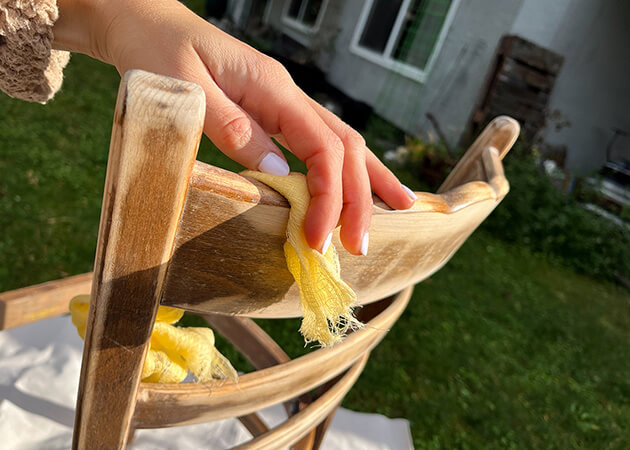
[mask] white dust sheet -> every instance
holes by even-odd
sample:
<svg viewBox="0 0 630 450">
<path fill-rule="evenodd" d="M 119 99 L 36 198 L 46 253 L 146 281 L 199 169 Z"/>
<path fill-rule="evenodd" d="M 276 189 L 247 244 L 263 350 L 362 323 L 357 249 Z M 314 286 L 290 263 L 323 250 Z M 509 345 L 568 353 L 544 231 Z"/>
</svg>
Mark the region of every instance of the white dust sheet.
<svg viewBox="0 0 630 450">
<path fill-rule="evenodd" d="M 81 360 L 82 342 L 72 325 L 69 316 L 46 320 L 11 330 L 0 332 L 0 449 L 66 449 L 70 447 L 77 389 Z M 409 422 L 404 419 L 390 419 L 380 415 L 355 412 L 341 408 L 337 412 L 322 445 L 325 450 L 350 449 L 373 450 L 380 449 L 412 449 Z M 225 449 L 244 442 L 252 437 L 235 418 L 204 424 L 153 430 L 138 430 L 129 449 Z M 282 406 L 278 405 L 262 411 L 261 417 L 271 428 L 287 418 Z"/>
</svg>

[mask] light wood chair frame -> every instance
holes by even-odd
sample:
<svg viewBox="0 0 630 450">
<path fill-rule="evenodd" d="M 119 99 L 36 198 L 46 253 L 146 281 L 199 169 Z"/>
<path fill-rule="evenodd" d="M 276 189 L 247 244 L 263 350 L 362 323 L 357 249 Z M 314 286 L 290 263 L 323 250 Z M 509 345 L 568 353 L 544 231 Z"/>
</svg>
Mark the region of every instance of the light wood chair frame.
<svg viewBox="0 0 630 450">
<path fill-rule="evenodd" d="M 67 313 L 70 297 L 92 291 L 77 405 L 73 448 L 124 448 L 134 429 L 173 426 L 236 417 L 248 428 L 254 438 L 238 448 L 318 448 L 337 406 L 360 375 L 370 353 L 401 315 L 411 296 L 413 285 L 439 269 L 510 190 L 500 161 L 518 137 L 519 125 L 507 116 L 492 121 L 452 171 L 436 194 L 421 193 L 412 211 L 391 211 L 376 198 L 371 235 L 371 256 L 358 258 L 340 250 L 342 274 L 355 289 L 363 307 L 358 314 L 367 327 L 352 333 L 334 348 L 320 349 L 292 360 L 250 317 L 299 317 L 299 295 L 285 267 L 282 247 L 289 206 L 284 198 L 259 182 L 195 161 L 205 115 L 205 97 L 198 85 L 140 71 L 130 71 L 122 79 L 116 106 L 98 238 L 94 272 L 0 294 L 0 330 Z M 140 376 L 157 309 L 160 304 L 178 307 L 201 314 L 247 358 L 257 370 L 240 376 L 238 382 L 186 383 L 176 385 L 140 383 Z M 283 401 L 289 419 L 270 431 L 255 412 Z M 266 263 L 252 262 L 251 255 L 266 255 Z M 405 242 L 392 250 L 392 244 L 404 238 Z"/>
</svg>

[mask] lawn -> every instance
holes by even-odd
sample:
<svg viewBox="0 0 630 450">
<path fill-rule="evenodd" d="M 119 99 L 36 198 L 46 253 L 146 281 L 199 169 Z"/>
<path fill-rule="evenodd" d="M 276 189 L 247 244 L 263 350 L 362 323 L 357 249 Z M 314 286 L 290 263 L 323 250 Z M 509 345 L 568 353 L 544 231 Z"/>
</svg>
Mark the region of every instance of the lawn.
<svg viewBox="0 0 630 450">
<path fill-rule="evenodd" d="M 626 448 L 630 447 L 630 321 L 628 292 L 606 282 L 579 275 L 530 252 L 527 248 L 505 243 L 483 230 L 476 232 L 443 270 L 418 286 L 405 314 L 375 351 L 357 385 L 343 403 L 348 408 L 407 418 L 411 423 L 416 448 Z M 93 259 L 114 103 L 119 77 L 115 70 L 82 56 L 75 56 L 66 71 L 65 88 L 50 105 L 40 106 L 0 96 L 0 292 L 91 270 Z M 305 352 L 296 320 L 260 322 L 293 356 Z M 222 155 L 204 138 L 199 156 L 202 160 L 234 171 L 240 167 Z M 220 339 L 218 345 L 241 371 L 248 366 Z"/>
</svg>

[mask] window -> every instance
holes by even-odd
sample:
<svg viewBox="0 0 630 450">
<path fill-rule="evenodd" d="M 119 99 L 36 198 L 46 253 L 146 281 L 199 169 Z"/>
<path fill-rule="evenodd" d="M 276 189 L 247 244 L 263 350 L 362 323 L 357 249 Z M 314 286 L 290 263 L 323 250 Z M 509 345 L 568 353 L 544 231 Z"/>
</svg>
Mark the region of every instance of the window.
<svg viewBox="0 0 630 450">
<path fill-rule="evenodd" d="M 431 64 L 441 45 L 459 0 L 366 0 L 351 47 L 352 51 L 369 60 L 422 82 L 426 77 Z"/>
<path fill-rule="evenodd" d="M 285 6 L 285 10 L 284 19 L 286 23 L 304 32 L 312 32 L 316 31 L 326 6 L 327 0 L 288 0 Z"/>
</svg>

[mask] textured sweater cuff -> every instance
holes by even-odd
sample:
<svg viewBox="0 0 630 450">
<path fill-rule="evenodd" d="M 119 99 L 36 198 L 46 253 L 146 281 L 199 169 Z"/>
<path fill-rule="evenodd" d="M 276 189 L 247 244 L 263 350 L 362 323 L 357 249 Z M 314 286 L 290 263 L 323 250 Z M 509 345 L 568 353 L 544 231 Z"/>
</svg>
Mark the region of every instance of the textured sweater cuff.
<svg viewBox="0 0 630 450">
<path fill-rule="evenodd" d="M 60 89 L 63 78 L 63 69 L 69 61 L 70 53 L 52 49 L 53 33 L 52 28 L 58 17 L 58 9 L 55 0 L 0 0 L 0 89 L 12 97 L 34 102 L 45 103 Z"/>
</svg>

